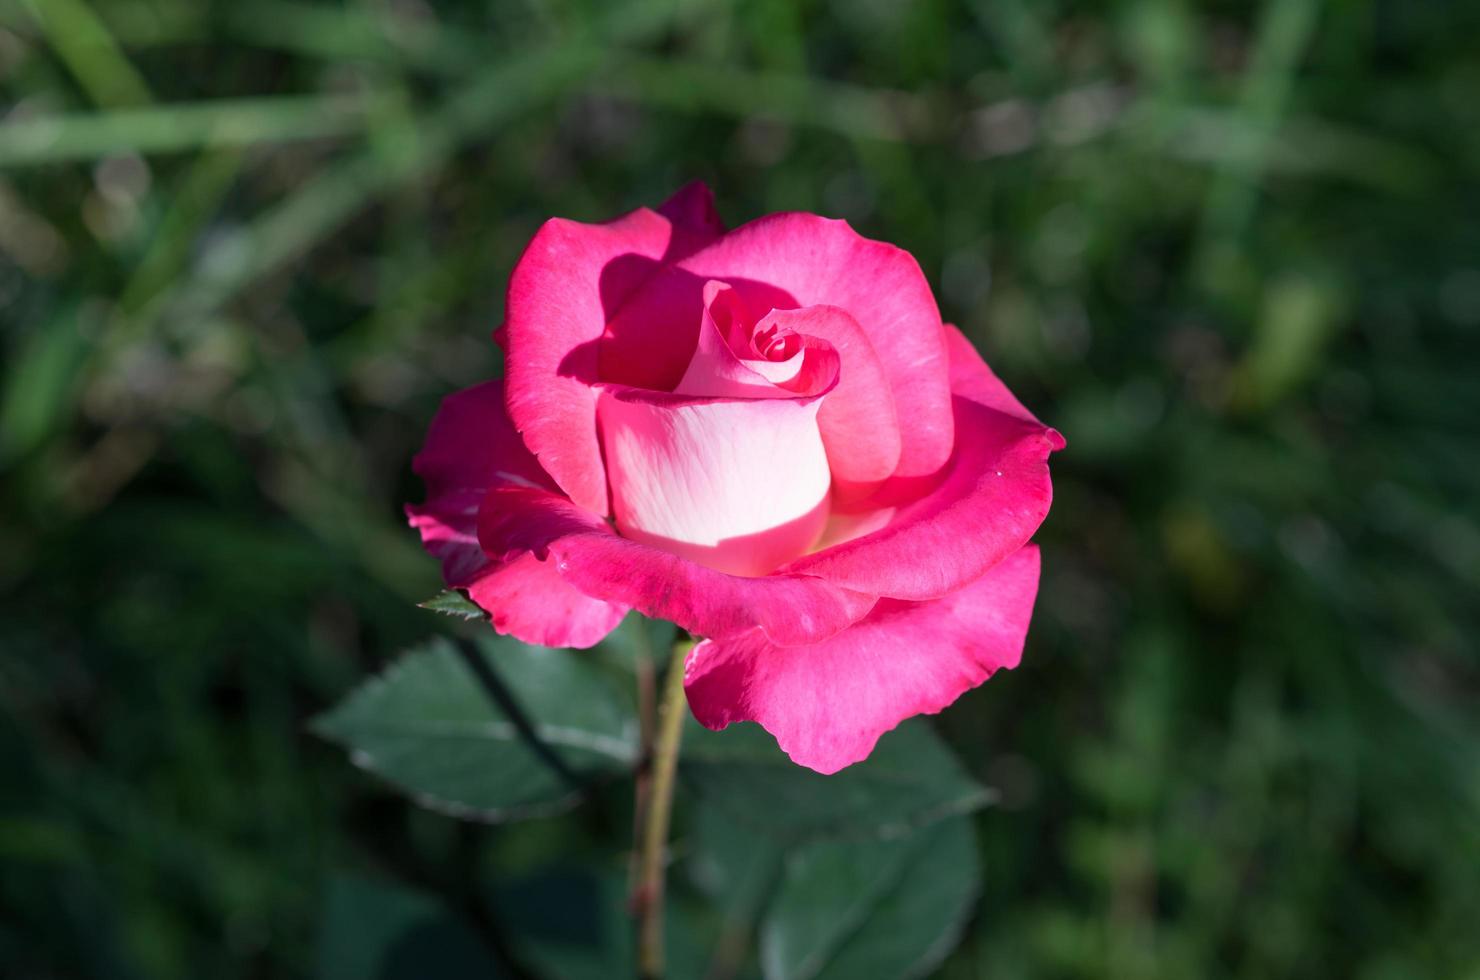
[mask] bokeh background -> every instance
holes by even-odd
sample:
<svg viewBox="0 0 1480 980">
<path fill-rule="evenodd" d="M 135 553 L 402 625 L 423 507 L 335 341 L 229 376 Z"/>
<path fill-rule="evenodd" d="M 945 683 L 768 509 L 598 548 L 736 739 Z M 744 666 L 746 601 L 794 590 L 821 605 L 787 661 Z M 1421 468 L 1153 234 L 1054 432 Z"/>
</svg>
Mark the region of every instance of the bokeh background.
<svg viewBox="0 0 1480 980">
<path fill-rule="evenodd" d="M 544 217 L 601 220 L 703 178 L 731 224 L 779 208 L 820 211 L 915 253 L 941 302 L 1015 391 L 1070 442 L 1053 461 L 1057 501 L 1042 532 L 1046 575 L 1025 662 L 950 708 L 939 727 L 1002 802 L 979 817 L 986 893 L 943 977 L 1480 977 L 1480 45 L 1480 5 L 1442 0 L 1030 2 L 1026 0 L 252 0 L 0 0 L 0 975 L 29 978 L 228 978 L 337 975 L 320 939 L 336 892 L 361 879 L 442 901 L 495 947 L 499 915 L 478 897 L 490 881 L 594 846 L 581 818 L 484 828 L 417 810 L 306 731 L 305 722 L 406 646 L 446 627 L 414 604 L 441 586 L 398 511 L 421 492 L 407 464 L 440 397 L 499 371 L 493 343 L 507 270 Z"/>
</svg>

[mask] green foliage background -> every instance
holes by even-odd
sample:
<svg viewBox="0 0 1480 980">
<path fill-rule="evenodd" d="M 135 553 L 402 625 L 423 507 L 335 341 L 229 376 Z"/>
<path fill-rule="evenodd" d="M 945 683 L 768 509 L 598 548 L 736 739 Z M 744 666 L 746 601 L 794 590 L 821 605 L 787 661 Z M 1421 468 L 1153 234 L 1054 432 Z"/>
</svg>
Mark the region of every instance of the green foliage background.
<svg viewBox="0 0 1480 980">
<path fill-rule="evenodd" d="M 996 0 L 585 0 L 0 0 L 0 974 L 27 978 L 352 976 L 322 924 L 360 925 L 441 901 L 473 935 L 439 942 L 441 952 L 518 932 L 533 903 L 487 899 L 539 868 L 582 860 L 601 834 L 588 815 L 491 828 L 417 810 L 307 731 L 306 722 L 401 649 L 449 626 L 415 605 L 440 586 L 398 510 L 421 493 L 407 466 L 440 396 L 499 371 L 493 329 L 508 268 L 545 216 L 600 220 L 703 177 L 730 223 L 790 207 L 836 215 L 917 255 L 942 304 L 1018 394 L 1070 441 L 1054 461 L 1057 502 L 1041 534 L 1046 576 L 1024 665 L 963 698 L 938 724 L 971 771 L 1002 798 L 976 818 L 986 890 L 944 977 L 1480 977 L 1480 141 L 1480 6 L 1439 0 L 1270 0 L 1255 4 Z"/>
</svg>

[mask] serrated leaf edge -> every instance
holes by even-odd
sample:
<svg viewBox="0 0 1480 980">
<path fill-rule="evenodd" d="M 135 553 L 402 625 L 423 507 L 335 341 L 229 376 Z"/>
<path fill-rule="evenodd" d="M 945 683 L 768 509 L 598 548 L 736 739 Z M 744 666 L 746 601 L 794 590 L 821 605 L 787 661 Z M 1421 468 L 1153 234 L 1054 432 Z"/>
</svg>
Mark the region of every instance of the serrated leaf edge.
<svg viewBox="0 0 1480 980">
<path fill-rule="evenodd" d="M 488 613 L 471 600 L 462 590 L 452 589 L 445 589 L 437 595 L 418 603 L 417 607 L 442 615 L 469 622 L 477 620 L 488 620 Z M 468 605 L 470 609 L 446 608 L 441 607 L 437 604 L 450 596 L 455 596 Z"/>
</svg>

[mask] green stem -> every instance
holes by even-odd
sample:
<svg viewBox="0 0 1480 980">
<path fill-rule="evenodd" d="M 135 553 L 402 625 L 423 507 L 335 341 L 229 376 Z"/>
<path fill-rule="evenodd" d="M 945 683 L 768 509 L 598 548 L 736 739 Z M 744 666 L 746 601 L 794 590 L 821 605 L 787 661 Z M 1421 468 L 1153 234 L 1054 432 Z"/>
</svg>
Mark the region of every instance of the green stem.
<svg viewBox="0 0 1480 980">
<path fill-rule="evenodd" d="M 651 760 L 652 777 L 645 805 L 636 895 L 638 974 L 642 980 L 660 980 L 664 972 L 664 894 L 667 846 L 677 763 L 686 708 L 683 689 L 684 661 L 694 641 L 686 639 L 675 644 L 667 671 L 659 710 L 658 729 Z"/>
</svg>

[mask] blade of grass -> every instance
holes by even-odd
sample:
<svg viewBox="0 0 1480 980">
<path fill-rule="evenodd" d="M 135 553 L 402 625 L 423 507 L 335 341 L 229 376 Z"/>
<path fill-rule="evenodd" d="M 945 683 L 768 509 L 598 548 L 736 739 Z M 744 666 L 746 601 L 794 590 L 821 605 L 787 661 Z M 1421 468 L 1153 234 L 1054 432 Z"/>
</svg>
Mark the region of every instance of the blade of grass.
<svg viewBox="0 0 1480 980">
<path fill-rule="evenodd" d="M 642 0 L 622 7 L 595 27 L 568 38 L 524 50 L 472 77 L 421 123 L 408 125 L 400 140 L 382 140 L 347 159 L 325 168 L 318 176 L 240 230 L 217 241 L 202 259 L 198 275 L 185 285 L 170 308 L 186 323 L 197 322 L 252 283 L 305 253 L 386 192 L 434 174 L 462 145 L 527 107 L 568 90 L 612 56 L 613 45 L 636 42 L 670 25 L 679 13 L 701 7 L 707 0 Z"/>
<path fill-rule="evenodd" d="M 1141 105 L 1127 113 L 1122 130 L 1148 151 L 1228 170 L 1233 160 L 1245 160 L 1263 145 L 1261 173 L 1343 179 L 1394 193 L 1418 193 L 1440 179 L 1438 162 L 1422 148 L 1370 132 L 1308 116 L 1286 116 L 1273 139 L 1244 113 L 1233 110 L 1188 104 L 1154 116 Z"/>
<path fill-rule="evenodd" d="M 184 176 L 170 196 L 170 201 L 147 250 L 132 274 L 119 299 L 118 311 L 126 317 L 143 308 L 149 299 L 161 292 L 186 265 L 195 236 L 232 185 L 241 169 L 244 154 L 237 147 L 207 150 Z"/>
<path fill-rule="evenodd" d="M 107 107 L 146 104 L 152 101 L 147 84 L 126 58 L 104 24 L 83 0 L 25 0 L 26 6 L 55 51 L 96 105 Z"/>
<path fill-rule="evenodd" d="M 916 95 L 813 79 L 797 74 L 752 71 L 722 65 L 653 58 L 636 58 L 622 61 L 620 70 L 601 80 L 604 91 L 639 102 L 685 111 L 713 111 L 747 118 L 756 115 L 757 106 L 764 106 L 766 115 L 795 124 L 814 126 L 857 139 L 898 141 L 930 135 L 940 129 L 930 102 Z"/>
<path fill-rule="evenodd" d="M 389 6 L 385 11 L 271 0 L 231 7 L 224 23 L 230 34 L 247 43 L 333 61 L 354 59 L 387 62 L 443 75 L 463 76 L 477 69 L 484 61 L 485 52 L 475 38 L 429 20 L 392 17 Z"/>
<path fill-rule="evenodd" d="M 184 151 L 202 146 L 240 146 L 335 137 L 362 131 L 380 98 L 338 94 L 325 96 L 288 96 L 217 100 L 28 119 L 0 126 L 0 167 L 28 166 L 128 153 L 149 154 Z"/>
<path fill-rule="evenodd" d="M 188 0 L 111 0 L 90 12 L 104 27 L 116 46 L 130 51 L 206 40 L 211 35 L 209 22 L 213 6 Z M 0 0 L 0 27 L 27 34 L 38 25 L 38 21 L 28 10 L 33 3 L 39 5 L 46 0 Z"/>
<path fill-rule="evenodd" d="M 1317 22 L 1318 0 L 1269 0 L 1263 11 L 1250 63 L 1244 81 L 1238 109 L 1252 131 L 1247 139 L 1237 144 L 1218 170 L 1203 213 L 1197 267 L 1209 271 L 1222 250 L 1240 236 L 1255 206 L 1258 182 L 1286 106 L 1298 63 Z"/>
</svg>

